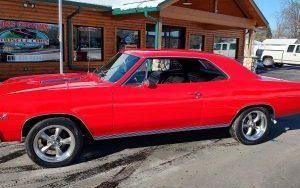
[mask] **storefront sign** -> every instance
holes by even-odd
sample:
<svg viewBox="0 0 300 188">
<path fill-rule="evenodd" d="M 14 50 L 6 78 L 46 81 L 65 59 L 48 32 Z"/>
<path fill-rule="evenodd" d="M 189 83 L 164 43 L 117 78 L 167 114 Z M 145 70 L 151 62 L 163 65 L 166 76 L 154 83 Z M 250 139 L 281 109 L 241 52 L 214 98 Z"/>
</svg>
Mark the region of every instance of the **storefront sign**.
<svg viewBox="0 0 300 188">
<path fill-rule="evenodd" d="M 20 21 L 14 21 L 0 20 L 0 62 L 31 62 L 54 61 L 59 61 L 59 51 L 58 30 L 58 26 L 53 24 L 41 23 L 28 22 Z"/>
</svg>

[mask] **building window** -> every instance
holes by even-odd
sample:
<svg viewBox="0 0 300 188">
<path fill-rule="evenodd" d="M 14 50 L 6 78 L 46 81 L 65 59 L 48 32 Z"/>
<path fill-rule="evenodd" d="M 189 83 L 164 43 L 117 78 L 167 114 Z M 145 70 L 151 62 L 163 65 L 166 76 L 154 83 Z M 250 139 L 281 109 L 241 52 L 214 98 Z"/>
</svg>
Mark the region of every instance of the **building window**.
<svg viewBox="0 0 300 188">
<path fill-rule="evenodd" d="M 193 50 L 204 51 L 204 36 L 202 35 L 191 34 L 190 36 L 189 49 Z"/>
<path fill-rule="evenodd" d="M 74 47 L 74 61 L 92 61 L 103 60 L 103 28 L 92 27 L 80 26 L 74 26 L 73 32 L 74 31 L 73 37 Z"/>
<path fill-rule="evenodd" d="M 119 51 L 123 49 L 135 49 L 140 48 L 140 32 L 136 30 L 130 30 L 122 29 L 118 29 L 117 32 L 117 51 Z"/>
<path fill-rule="evenodd" d="M 0 62 L 38 62 L 59 61 L 59 54 L 58 25 L 54 24 L 32 22 L 16 21 L 0 20 Z"/>
<path fill-rule="evenodd" d="M 162 48 L 180 49 L 184 49 L 185 47 L 185 29 L 180 27 L 164 26 L 163 25 L 162 32 Z M 151 24 L 147 24 L 146 33 L 146 47 L 149 48 L 154 48 L 155 46 L 155 25 Z"/>
<path fill-rule="evenodd" d="M 236 59 L 238 56 L 238 39 L 236 38 L 231 38 L 219 37 L 215 37 L 214 42 L 214 53 L 217 54 L 223 55 L 231 58 Z"/>
</svg>

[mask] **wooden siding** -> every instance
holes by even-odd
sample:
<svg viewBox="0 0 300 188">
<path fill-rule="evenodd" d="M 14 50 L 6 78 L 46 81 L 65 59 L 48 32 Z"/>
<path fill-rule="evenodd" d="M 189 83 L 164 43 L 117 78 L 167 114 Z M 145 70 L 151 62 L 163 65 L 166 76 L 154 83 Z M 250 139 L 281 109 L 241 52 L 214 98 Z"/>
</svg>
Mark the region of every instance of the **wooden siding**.
<svg viewBox="0 0 300 188">
<path fill-rule="evenodd" d="M 73 20 L 73 25 L 89 26 L 102 27 L 104 30 L 104 61 L 98 61 L 90 62 L 90 67 L 98 67 L 106 62 L 117 52 L 116 45 L 116 33 L 117 29 L 126 29 L 139 30 L 141 38 L 141 48 L 145 48 L 146 36 L 146 24 L 151 22 L 145 18 L 142 14 L 121 16 L 114 16 L 107 12 L 102 12 L 92 9 L 83 9 Z M 198 34 L 205 35 L 205 51 L 209 52 L 213 52 L 214 36 L 227 37 L 239 38 L 239 46 L 238 59 L 242 61 L 244 52 L 244 36 L 245 34 L 243 29 L 237 29 L 226 27 L 214 26 L 206 24 L 202 24 L 186 21 L 171 19 L 162 19 L 163 25 L 177 26 L 186 28 L 186 48 L 189 48 L 189 38 L 190 34 Z M 2 10 L 0 17 L 2 19 L 40 22 L 57 23 L 57 6 L 54 4 L 50 4 L 38 2 L 36 8 L 32 9 L 23 7 L 23 1 L 19 0 L 12 0 L 8 1 L 4 0 L 0 0 L 0 6 Z M 5 79 L 16 76 L 34 74 L 57 73 L 59 72 L 59 62 L 42 62 L 40 63 L 0 63 L 0 79 Z M 65 61 L 64 65 L 66 72 L 74 71 L 68 67 L 67 58 L 68 60 L 67 53 L 67 16 L 76 10 L 76 7 L 66 6 L 64 8 L 64 50 Z M 80 68 L 88 68 L 88 62 L 73 62 L 73 65 Z M 159 16 L 157 13 L 155 16 Z"/>
</svg>

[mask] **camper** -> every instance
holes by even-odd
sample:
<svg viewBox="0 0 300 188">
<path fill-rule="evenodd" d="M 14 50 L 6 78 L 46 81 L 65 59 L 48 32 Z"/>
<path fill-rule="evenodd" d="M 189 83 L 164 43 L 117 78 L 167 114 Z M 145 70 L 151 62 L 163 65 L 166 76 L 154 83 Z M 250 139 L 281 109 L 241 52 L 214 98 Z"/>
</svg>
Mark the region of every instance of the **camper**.
<svg viewBox="0 0 300 188">
<path fill-rule="evenodd" d="M 256 55 L 257 55 L 264 66 L 269 67 L 275 66 L 276 67 L 281 67 L 285 64 L 296 65 L 300 65 L 300 44 L 299 40 L 295 39 L 266 39 L 262 44 L 258 50 L 256 51 Z"/>
</svg>

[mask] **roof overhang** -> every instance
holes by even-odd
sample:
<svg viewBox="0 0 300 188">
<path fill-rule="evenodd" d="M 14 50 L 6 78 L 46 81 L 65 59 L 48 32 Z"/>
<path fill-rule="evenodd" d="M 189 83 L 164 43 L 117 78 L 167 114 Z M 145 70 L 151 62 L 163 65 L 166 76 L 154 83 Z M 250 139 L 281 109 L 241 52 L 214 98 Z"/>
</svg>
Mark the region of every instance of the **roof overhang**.
<svg viewBox="0 0 300 188">
<path fill-rule="evenodd" d="M 251 4 L 259 15 L 262 20 L 265 24 L 265 26 L 269 28 L 269 26 L 270 28 L 269 23 L 266 18 L 257 5 L 254 1 L 255 0 L 249 0 Z"/>
<path fill-rule="evenodd" d="M 112 11 L 112 7 L 108 5 L 106 5 L 96 4 L 90 1 L 74 0 L 64 0 L 63 3 L 63 5 L 67 5 L 79 7 L 86 8 L 91 8 L 96 9 L 100 11 Z M 58 1 L 56 0 L 37 0 L 37 1 L 49 3 L 56 3 L 56 5 Z"/>
<path fill-rule="evenodd" d="M 128 9 L 123 10 L 119 8 L 115 9 L 113 9 L 112 14 L 114 15 L 118 15 L 133 14 L 139 13 L 150 12 L 156 12 L 160 11 L 159 7 L 146 7 L 142 8 L 138 8 Z"/>
<path fill-rule="evenodd" d="M 68 5 L 85 8 L 92 8 L 101 11 L 111 11 L 113 15 L 119 15 L 134 14 L 141 13 L 160 12 L 181 0 L 129 0 L 125 1 L 117 0 L 119 1 L 113 0 L 64 0 L 63 3 L 64 5 Z M 256 20 L 258 20 L 256 27 L 269 27 L 269 23 L 261 11 L 258 7 L 254 0 L 246 0 L 248 3 L 248 5 L 251 5 L 253 10 L 255 10 L 256 14 Z M 57 3 L 57 0 L 38 0 L 36 1 L 52 3 Z"/>
</svg>

